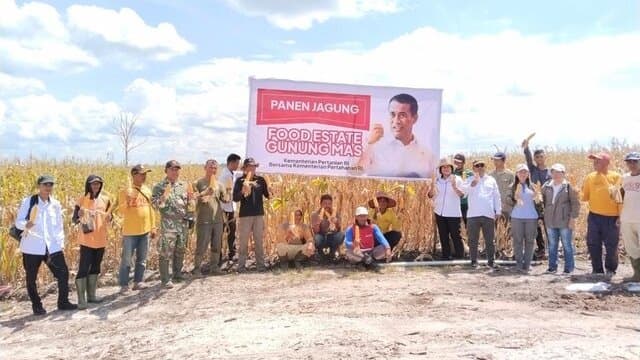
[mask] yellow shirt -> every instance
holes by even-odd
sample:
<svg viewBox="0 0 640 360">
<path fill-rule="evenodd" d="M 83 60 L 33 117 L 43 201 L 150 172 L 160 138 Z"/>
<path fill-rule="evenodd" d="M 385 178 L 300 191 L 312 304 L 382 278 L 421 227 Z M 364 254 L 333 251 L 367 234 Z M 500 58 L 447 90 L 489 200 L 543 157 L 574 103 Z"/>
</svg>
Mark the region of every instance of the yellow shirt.
<svg viewBox="0 0 640 360">
<path fill-rule="evenodd" d="M 619 184 L 621 180 L 621 175 L 615 172 L 609 171 L 606 175 L 596 172 L 590 173 L 584 180 L 582 192 L 582 200 L 588 202 L 590 212 L 600 215 L 607 216 L 619 216 L 620 212 L 620 206 L 610 197 L 609 190 L 609 186 Z"/>
<path fill-rule="evenodd" d="M 151 190 L 144 185 L 140 188 L 136 188 L 132 189 L 131 194 L 126 188 L 120 191 L 116 205 L 114 207 L 114 211 L 118 213 L 123 219 L 122 232 L 123 236 L 143 235 L 149 232 L 156 227 L 156 216 L 150 202 L 151 196 Z"/>
<path fill-rule="evenodd" d="M 395 213 L 392 209 L 388 209 L 382 214 L 375 214 L 375 210 L 371 211 L 370 217 L 373 223 L 377 225 L 383 233 L 393 230 L 400 231 L 400 223 Z"/>
<path fill-rule="evenodd" d="M 102 192 L 101 192 L 97 199 L 92 199 L 88 196 L 83 196 L 78 199 L 76 203 L 83 211 L 85 216 L 81 217 L 81 222 L 90 221 L 94 224 L 94 229 L 92 232 L 85 234 L 81 229 L 79 232 L 78 239 L 78 243 L 87 247 L 96 249 L 106 247 L 107 243 L 107 228 L 106 215 L 109 210 L 110 212 L 110 200 L 108 196 Z"/>
</svg>

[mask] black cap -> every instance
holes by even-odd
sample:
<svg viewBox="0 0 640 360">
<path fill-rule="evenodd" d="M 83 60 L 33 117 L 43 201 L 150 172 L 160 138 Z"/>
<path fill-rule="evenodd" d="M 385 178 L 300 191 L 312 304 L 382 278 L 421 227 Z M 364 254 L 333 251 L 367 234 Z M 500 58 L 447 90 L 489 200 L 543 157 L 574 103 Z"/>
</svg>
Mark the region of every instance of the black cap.
<svg viewBox="0 0 640 360">
<path fill-rule="evenodd" d="M 459 163 L 465 163 L 466 159 L 463 153 L 458 153 L 454 155 L 453 160 L 454 162 Z"/>
<path fill-rule="evenodd" d="M 54 176 L 46 174 L 44 175 L 42 175 L 37 178 L 37 184 L 39 185 L 49 183 L 54 184 L 55 182 Z"/>
<path fill-rule="evenodd" d="M 131 175 L 142 174 L 147 173 L 152 171 L 151 169 L 147 169 L 147 168 L 140 164 L 136 164 L 131 170 Z"/>
<path fill-rule="evenodd" d="M 175 160 L 169 160 L 165 165 L 165 170 L 171 168 L 176 168 L 181 169 L 181 166 L 179 162 Z"/>
<path fill-rule="evenodd" d="M 243 166 L 248 166 L 252 165 L 258 167 L 259 165 L 260 164 L 256 162 L 254 158 L 248 157 L 250 158 L 246 158 L 243 163 Z"/>
<path fill-rule="evenodd" d="M 503 152 L 497 152 L 493 155 L 492 159 L 497 160 L 506 160 L 506 154 Z"/>
</svg>

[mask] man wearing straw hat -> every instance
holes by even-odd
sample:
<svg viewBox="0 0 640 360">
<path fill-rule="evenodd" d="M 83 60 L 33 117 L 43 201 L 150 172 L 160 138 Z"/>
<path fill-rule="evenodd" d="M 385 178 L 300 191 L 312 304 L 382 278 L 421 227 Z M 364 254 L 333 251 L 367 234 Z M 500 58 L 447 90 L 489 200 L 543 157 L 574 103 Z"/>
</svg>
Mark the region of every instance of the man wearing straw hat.
<svg viewBox="0 0 640 360">
<path fill-rule="evenodd" d="M 233 200 L 240 202 L 239 219 L 239 242 L 238 272 L 242 273 L 246 271 L 246 262 L 248 255 L 249 234 L 253 234 L 257 270 L 260 272 L 266 271 L 264 259 L 263 235 L 264 233 L 264 210 L 263 199 L 269 199 L 270 196 L 266 180 L 261 176 L 256 175 L 256 170 L 259 165 L 253 158 L 249 157 L 244 160 L 242 169 L 244 173 L 242 177 L 238 178 L 234 185 L 233 194 Z"/>
<path fill-rule="evenodd" d="M 378 191 L 374 199 L 369 200 L 368 205 L 372 210 L 370 216 L 374 224 L 378 226 L 387 240 L 392 250 L 399 243 L 402 237 L 402 233 L 400 231 L 400 223 L 395 212 L 392 208 L 396 207 L 397 202 L 384 192 Z"/>
<path fill-rule="evenodd" d="M 347 250 L 347 259 L 353 263 L 362 263 L 368 268 L 375 268 L 375 264 L 374 260 L 379 260 L 386 259 L 387 262 L 391 260 L 392 252 L 389 244 L 378 226 L 370 223 L 367 209 L 363 206 L 356 208 L 355 215 L 355 223 L 347 229 L 345 236 L 345 243 Z"/>
</svg>

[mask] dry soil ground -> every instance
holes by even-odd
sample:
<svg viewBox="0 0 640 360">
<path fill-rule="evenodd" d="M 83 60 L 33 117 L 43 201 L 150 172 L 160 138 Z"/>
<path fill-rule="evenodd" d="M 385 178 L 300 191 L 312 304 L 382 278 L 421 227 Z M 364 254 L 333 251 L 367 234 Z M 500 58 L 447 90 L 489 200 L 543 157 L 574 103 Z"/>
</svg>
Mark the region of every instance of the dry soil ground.
<svg viewBox="0 0 640 360">
<path fill-rule="evenodd" d="M 536 359 L 640 359 L 640 296 L 622 290 L 618 276 L 611 281 L 616 284 L 611 292 L 599 295 L 567 292 L 564 287 L 572 282 L 585 280 L 586 276 L 568 277 L 544 274 L 545 267 L 540 265 L 528 276 L 519 275 L 506 268 L 496 272 L 483 268 L 452 267 L 411 270 L 396 269 L 373 273 L 341 268 L 307 269 L 301 272 L 232 275 L 195 279 L 181 284 L 170 290 L 161 290 L 153 280 L 149 289 L 120 296 L 116 287 L 101 287 L 98 294 L 106 297 L 105 303 L 85 311 L 71 312 L 52 311 L 43 319 L 31 316 L 29 302 L 12 300 L 0 303 L 0 359 L 139 359 L 276 358 L 343 359 L 347 358 Z M 46 308 L 54 310 L 55 294 L 45 297 Z M 577 274 L 586 273 L 589 265 L 579 261 Z M 628 265 L 623 265 L 620 276 L 628 274 Z"/>
</svg>

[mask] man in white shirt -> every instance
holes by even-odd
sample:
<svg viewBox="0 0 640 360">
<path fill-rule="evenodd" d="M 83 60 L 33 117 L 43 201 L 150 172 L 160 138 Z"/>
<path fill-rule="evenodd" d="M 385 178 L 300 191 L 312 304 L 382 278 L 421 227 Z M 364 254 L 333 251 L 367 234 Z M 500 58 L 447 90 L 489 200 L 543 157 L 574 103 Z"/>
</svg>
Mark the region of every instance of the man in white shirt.
<svg viewBox="0 0 640 360">
<path fill-rule="evenodd" d="M 23 264 L 26 274 L 26 283 L 28 294 L 32 303 L 32 307 L 34 315 L 42 315 L 46 314 L 37 290 L 36 278 L 42 262 L 46 264 L 58 282 L 58 300 L 57 304 L 59 310 L 77 310 L 77 305 L 70 303 L 68 299 L 69 288 L 68 283 L 69 271 L 63 254 L 64 244 L 64 230 L 61 205 L 51 194 L 55 181 L 51 175 L 42 175 L 37 180 L 38 187 L 37 202 L 32 203 L 32 195 L 23 200 L 18 213 L 15 224 L 18 229 L 23 230 L 20 248 L 23 255 Z"/>
<path fill-rule="evenodd" d="M 468 210 L 468 228 L 469 248 L 472 267 L 477 267 L 478 247 L 480 232 L 482 230 L 489 267 L 494 267 L 495 246 L 494 242 L 495 234 L 495 221 L 501 216 L 502 208 L 500 193 L 497 183 L 494 178 L 486 174 L 485 161 L 476 159 L 473 163 L 474 176 L 467 179 L 467 181 L 464 187 L 464 191 L 468 196 L 469 209 Z"/>
<path fill-rule="evenodd" d="M 234 216 L 236 208 L 235 204 L 232 200 L 232 196 L 229 196 L 230 201 L 221 203 L 225 214 L 225 225 L 227 228 L 228 260 L 232 261 L 236 253 L 235 245 L 236 233 L 236 220 Z M 238 177 L 236 173 L 241 159 L 239 155 L 233 153 L 227 156 L 226 167 L 222 170 L 222 174 L 220 178 L 220 181 L 224 186 L 228 194 L 231 195 L 235 181 Z"/>
<path fill-rule="evenodd" d="M 623 240 L 627 254 L 629 255 L 634 274 L 630 277 L 624 279 L 625 282 L 640 282 L 640 152 L 631 152 L 625 156 L 625 163 L 630 171 L 623 176 L 622 184 L 623 196 L 624 201 L 620 219 L 620 223 Z"/>
<path fill-rule="evenodd" d="M 381 140 L 384 134 L 383 124 L 378 123 L 374 124 L 368 141 L 368 145 L 358 163 L 366 175 L 375 176 L 421 178 L 428 178 L 434 170 L 435 160 L 432 153 L 424 144 L 420 144 L 413 132 L 413 127 L 418 119 L 418 101 L 410 94 L 398 94 L 391 98 L 389 104 L 390 128 L 394 138 Z"/>
</svg>

